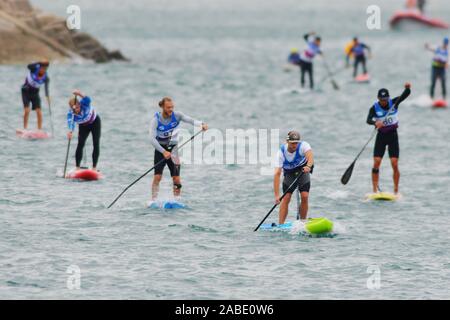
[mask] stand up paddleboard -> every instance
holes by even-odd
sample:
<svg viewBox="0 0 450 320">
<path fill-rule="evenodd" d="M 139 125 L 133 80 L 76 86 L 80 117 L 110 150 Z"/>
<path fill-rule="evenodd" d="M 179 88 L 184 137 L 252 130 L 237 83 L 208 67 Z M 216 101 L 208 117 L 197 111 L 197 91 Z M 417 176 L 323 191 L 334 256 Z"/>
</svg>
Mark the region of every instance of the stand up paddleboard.
<svg viewBox="0 0 450 320">
<path fill-rule="evenodd" d="M 31 140 L 47 139 L 51 137 L 52 136 L 48 133 L 44 131 L 40 130 L 32 130 L 20 129 L 16 129 L 16 134 L 19 138 Z"/>
<path fill-rule="evenodd" d="M 170 200 L 172 201 L 150 201 L 147 206 L 148 208 L 155 209 L 183 209 L 188 207 L 183 203 L 179 201 L 175 200 Z"/>
<path fill-rule="evenodd" d="M 394 194 L 386 192 L 380 192 L 378 193 L 374 193 L 367 195 L 367 199 L 369 200 L 384 201 L 394 201 L 398 199 L 398 196 Z"/>
<path fill-rule="evenodd" d="M 400 11 L 395 13 L 392 17 L 390 21 L 391 28 L 399 29 L 400 28 L 406 28 L 410 26 L 416 26 L 436 28 L 446 29 L 450 28 L 448 24 L 441 20 L 428 17 L 422 14 L 418 11 L 412 10 L 405 11 Z"/>
<path fill-rule="evenodd" d="M 333 222 L 325 218 L 311 218 L 307 220 L 304 226 L 305 230 L 307 233 L 316 235 L 330 233 L 333 229 Z M 261 230 L 272 231 L 284 231 L 291 232 L 294 226 L 293 222 L 287 222 L 283 224 L 270 223 L 262 224 L 260 227 Z"/>
<path fill-rule="evenodd" d="M 362 74 L 355 77 L 355 82 L 360 83 L 369 83 L 370 81 L 370 77 L 368 73 L 364 74 Z"/>
<path fill-rule="evenodd" d="M 448 105 L 447 101 L 442 99 L 438 99 L 433 101 L 432 106 L 434 108 L 446 108 Z"/>
<path fill-rule="evenodd" d="M 74 170 L 69 172 L 66 176 L 67 179 L 79 180 L 88 181 L 95 181 L 100 179 L 101 178 L 101 174 L 97 171 L 96 171 L 89 169 L 83 169 L 79 170 Z"/>
</svg>

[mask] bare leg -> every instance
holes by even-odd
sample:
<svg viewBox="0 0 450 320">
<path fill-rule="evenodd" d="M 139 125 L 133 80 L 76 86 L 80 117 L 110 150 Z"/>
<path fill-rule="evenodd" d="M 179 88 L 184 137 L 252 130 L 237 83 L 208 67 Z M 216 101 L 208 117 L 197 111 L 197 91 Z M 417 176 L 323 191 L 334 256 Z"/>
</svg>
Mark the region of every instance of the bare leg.
<svg viewBox="0 0 450 320">
<path fill-rule="evenodd" d="M 391 163 L 393 170 L 394 191 L 395 194 L 397 194 L 399 189 L 400 171 L 399 173 L 398 162 L 398 158 L 391 158 Z"/>
<path fill-rule="evenodd" d="M 177 188 L 176 185 L 176 184 L 181 185 L 181 180 L 180 176 L 174 176 L 172 177 L 174 186 L 173 189 L 174 198 L 175 197 L 179 197 L 181 194 L 181 188 Z"/>
<path fill-rule="evenodd" d="M 153 179 L 152 186 L 152 200 L 156 200 L 158 196 L 159 188 L 159 184 L 162 178 L 162 176 L 161 174 L 157 175 L 155 174 Z"/>
<path fill-rule="evenodd" d="M 300 219 L 303 220 L 307 219 L 307 215 L 309 206 L 308 200 L 309 194 L 309 192 L 301 192 L 301 198 L 300 215 Z"/>
<path fill-rule="evenodd" d="M 24 129 L 27 129 L 28 125 L 29 116 L 30 112 L 30 107 L 25 106 L 24 108 L 24 112 L 23 125 Z"/>
<path fill-rule="evenodd" d="M 42 130 L 42 123 L 43 119 L 42 112 L 41 108 L 36 108 L 37 120 L 37 124 L 38 130 Z"/>
<path fill-rule="evenodd" d="M 373 191 L 375 194 L 378 190 L 379 178 L 379 173 L 378 171 L 381 165 L 382 159 L 381 157 L 374 157 L 374 163 L 372 173 L 372 177 Z"/>
<path fill-rule="evenodd" d="M 291 199 L 292 193 L 287 193 L 286 195 L 281 202 L 280 206 L 279 215 L 279 224 L 284 224 L 285 221 L 288 213 L 288 207 Z"/>
</svg>

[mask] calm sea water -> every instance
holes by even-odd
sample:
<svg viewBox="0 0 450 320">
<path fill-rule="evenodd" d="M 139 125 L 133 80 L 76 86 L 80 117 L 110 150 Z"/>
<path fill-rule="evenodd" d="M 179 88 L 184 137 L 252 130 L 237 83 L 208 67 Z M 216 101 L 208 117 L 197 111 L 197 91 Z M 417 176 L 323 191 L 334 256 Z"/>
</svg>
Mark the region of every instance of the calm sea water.
<svg viewBox="0 0 450 320">
<path fill-rule="evenodd" d="M 171 1 L 110 1 L 106 4 L 83 0 L 78 2 L 82 10 L 82 29 L 98 37 L 111 49 L 120 48 L 133 62 L 97 65 L 89 63 L 76 64 L 54 63 L 50 68 L 54 139 L 33 142 L 16 139 L 14 129 L 21 126 L 22 110 L 19 89 L 25 75 L 25 66 L 1 66 L 0 123 L 0 297 L 4 299 L 97 299 L 447 299 L 450 273 L 448 190 L 450 179 L 448 110 L 431 110 L 423 102 L 428 91 L 430 56 L 422 47 L 425 42 L 438 43 L 446 32 L 434 30 L 395 33 L 388 28 L 389 16 L 403 5 L 402 1 L 288 1 Z M 231 128 L 279 129 L 282 135 L 295 127 L 312 146 L 316 159 L 310 199 L 310 217 L 326 216 L 337 224 L 336 235 L 330 238 L 315 238 L 279 233 L 252 232 L 273 204 L 272 177 L 260 175 L 260 167 L 253 165 L 186 165 L 182 167 L 183 197 L 190 209 L 175 211 L 150 210 L 145 207 L 150 195 L 151 174 L 127 192 L 111 210 L 105 208 L 126 186 L 153 165 L 153 149 L 149 142 L 148 127 L 151 116 L 157 109 L 157 101 L 164 95 L 173 96 L 177 109 L 202 120 L 223 132 Z M 401 185 L 402 200 L 394 203 L 364 202 L 365 194 L 371 191 L 370 179 L 372 142 L 358 162 L 350 182 L 345 188 L 338 180 L 369 137 L 372 129 L 364 123 L 379 87 L 387 87 L 393 94 L 400 94 L 405 81 L 412 81 L 412 96 L 400 107 Z M 72 182 L 56 177 L 63 169 L 67 143 L 65 117 L 70 91 L 77 87 L 91 96 L 103 122 L 102 145 L 99 167 L 106 179 L 91 183 Z M 350 70 L 335 76 L 341 88 L 335 92 L 329 82 L 318 83 L 326 73 L 320 58 L 315 63 L 318 91 L 296 91 L 300 78 L 297 72 L 283 72 L 284 61 L 291 47 L 302 47 L 302 34 L 312 29 L 321 34 L 326 58 L 334 70 L 343 65 L 343 45 L 356 35 L 373 47 L 373 59 L 367 63 L 373 80 L 369 85 L 357 85 L 350 82 Z M 382 8 L 382 30 L 371 31 L 366 28 L 366 7 L 375 2 Z M 71 1 L 34 0 L 35 5 L 62 16 Z M 450 21 L 450 10 L 442 0 L 432 2 L 428 8 L 429 13 Z M 67 287 L 71 265 L 81 271 L 81 289 L 72 291 Z M 381 189 L 392 191 L 391 168 L 386 160 L 381 169 Z M 379 270 L 380 289 L 368 289 L 370 270 Z M 166 171 L 161 190 L 168 195 L 172 184 Z M 75 144 L 71 144 L 70 165 L 74 165 Z M 48 111 L 45 106 L 45 128 L 50 129 Z M 88 142 L 88 158 L 93 145 Z M 277 219 L 275 211 L 268 221 Z M 32 114 L 31 127 L 36 124 Z"/>
</svg>

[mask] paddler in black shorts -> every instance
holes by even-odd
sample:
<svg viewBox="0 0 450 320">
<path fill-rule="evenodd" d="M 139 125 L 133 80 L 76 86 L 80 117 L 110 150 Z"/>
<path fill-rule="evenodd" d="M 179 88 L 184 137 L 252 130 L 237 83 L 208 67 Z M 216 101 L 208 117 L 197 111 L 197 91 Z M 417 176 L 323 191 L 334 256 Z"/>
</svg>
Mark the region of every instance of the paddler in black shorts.
<svg viewBox="0 0 450 320">
<path fill-rule="evenodd" d="M 288 213 L 288 208 L 291 198 L 293 192 L 298 188 L 301 196 L 301 204 L 299 209 L 300 219 L 304 220 L 307 218 L 308 206 L 308 201 L 310 186 L 310 173 L 312 172 L 314 161 L 311 146 L 306 141 L 302 141 L 299 132 L 295 131 L 290 131 L 287 136 L 286 141 L 288 143 L 282 145 L 278 152 L 275 164 L 274 185 L 275 202 L 280 204 L 280 194 L 279 189 L 281 172 L 284 176 L 283 183 L 283 193 L 287 193 L 281 202 L 279 214 L 279 224 L 284 224 Z M 297 178 L 297 183 L 292 185 Z"/>
<path fill-rule="evenodd" d="M 207 124 L 189 117 L 183 113 L 174 111 L 174 103 L 170 97 L 165 97 L 158 103 L 162 111 L 154 113 L 150 126 L 151 143 L 155 147 L 154 160 L 155 169 L 152 187 L 152 199 L 154 202 L 157 198 L 159 190 L 159 184 L 162 178 L 163 171 L 166 165 L 169 167 L 170 172 L 173 182 L 173 193 L 175 197 L 179 197 L 181 193 L 180 162 L 176 146 L 178 142 L 178 134 L 180 122 L 186 122 L 198 127 L 205 131 L 208 129 Z"/>
<path fill-rule="evenodd" d="M 24 109 L 23 124 L 25 130 L 28 126 L 28 122 L 30 111 L 30 103 L 32 107 L 32 110 L 36 111 L 37 117 L 37 126 L 38 130 L 42 130 L 42 126 L 43 118 L 41 108 L 41 100 L 39 94 L 40 87 L 43 85 L 45 86 L 45 94 L 48 101 L 50 101 L 49 92 L 49 78 L 47 72 L 49 65 L 49 60 L 43 59 L 39 62 L 32 63 L 27 66 L 28 70 L 28 73 L 25 79 L 25 81 L 21 88 L 21 92 Z"/>
<path fill-rule="evenodd" d="M 410 83 L 405 83 L 405 89 L 400 96 L 390 100 L 388 89 L 383 88 L 378 91 L 378 101 L 370 108 L 367 120 L 368 125 L 374 125 L 378 130 L 374 150 L 374 163 L 372 171 L 372 177 L 373 191 L 375 194 L 378 190 L 379 174 L 379 169 L 387 146 L 393 170 L 394 193 L 397 194 L 399 189 L 399 185 L 400 173 L 398 168 L 399 148 L 399 143 L 397 130 L 399 121 L 398 118 L 398 105 L 408 97 L 411 92 L 410 87 L 411 87 Z M 395 108 L 392 107 L 398 102 Z"/>
</svg>

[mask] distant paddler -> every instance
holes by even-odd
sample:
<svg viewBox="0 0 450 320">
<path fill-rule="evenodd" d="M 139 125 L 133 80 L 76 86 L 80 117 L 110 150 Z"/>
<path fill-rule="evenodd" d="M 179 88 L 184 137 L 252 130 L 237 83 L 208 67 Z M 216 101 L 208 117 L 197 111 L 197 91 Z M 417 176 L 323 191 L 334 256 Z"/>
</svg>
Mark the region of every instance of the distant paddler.
<svg viewBox="0 0 450 320">
<path fill-rule="evenodd" d="M 201 121 L 193 119 L 181 112 L 174 112 L 174 103 L 170 97 L 164 97 L 159 103 L 160 111 L 155 113 L 151 120 L 150 127 L 151 144 L 155 147 L 154 160 L 155 167 L 152 188 L 152 200 L 155 201 L 158 196 L 160 182 L 162 178 L 163 171 L 166 165 L 169 167 L 170 172 L 173 182 L 173 193 L 176 198 L 180 196 L 182 187 L 180 173 L 181 166 L 177 148 L 179 127 L 181 122 L 186 122 L 200 128 L 205 132 L 208 128 L 207 124 Z"/>
<path fill-rule="evenodd" d="M 411 91 L 410 89 L 411 85 L 410 83 L 405 83 L 405 88 L 401 96 L 391 99 L 388 90 L 383 88 L 378 91 L 378 101 L 373 104 L 369 111 L 367 122 L 370 125 L 374 125 L 378 130 L 375 143 L 373 158 L 374 162 L 372 172 L 372 178 L 373 192 L 378 193 L 379 173 L 379 169 L 387 146 L 393 170 L 394 193 L 398 194 L 399 189 L 400 171 L 399 173 L 398 162 L 400 149 L 397 130 L 399 122 L 398 113 L 398 105 L 410 95 Z"/>
<path fill-rule="evenodd" d="M 429 44 L 425 44 L 425 48 L 430 51 L 434 53 L 432 64 L 430 96 L 434 100 L 435 86 L 436 82 L 439 78 L 441 81 L 443 99 L 446 100 L 446 70 L 448 67 L 448 50 L 449 38 L 445 37 L 443 41 L 442 45 L 435 48 L 432 48 Z"/>
<path fill-rule="evenodd" d="M 350 67 L 349 60 L 350 62 L 350 57 L 354 57 L 354 62 L 353 77 L 355 78 L 357 75 L 357 71 L 359 64 L 362 64 L 363 74 L 367 74 L 366 59 L 366 54 L 365 50 L 369 51 L 368 52 L 368 57 L 371 58 L 371 51 L 370 47 L 363 43 L 359 41 L 357 37 L 354 37 L 352 43 L 346 47 L 346 67 Z"/>
<path fill-rule="evenodd" d="M 39 93 L 40 88 L 43 84 L 45 87 L 45 93 L 46 97 L 50 102 L 49 91 L 49 77 L 47 73 L 47 70 L 49 66 L 49 61 L 43 58 L 41 61 L 29 64 L 27 67 L 28 69 L 28 73 L 25 79 L 25 81 L 21 88 L 21 92 L 24 109 L 23 121 L 23 125 L 24 129 L 28 129 L 28 123 L 30 111 L 30 105 L 31 103 L 32 110 L 36 111 L 37 119 L 37 126 L 38 130 L 42 130 L 42 126 L 43 118 L 41 106 L 41 101 Z"/>
<path fill-rule="evenodd" d="M 286 143 L 282 145 L 277 155 L 274 178 L 274 188 L 275 202 L 280 204 L 280 178 L 282 171 L 284 176 L 283 181 L 283 194 L 286 193 L 285 197 L 282 199 L 279 214 L 279 224 L 284 224 L 288 213 L 288 209 L 292 194 L 298 189 L 301 196 L 301 204 L 299 210 L 300 220 L 306 220 L 308 211 L 308 202 L 310 186 L 310 174 L 313 168 L 314 162 L 312 150 L 308 142 L 301 140 L 300 133 L 296 131 L 290 131 L 286 138 Z"/>
<path fill-rule="evenodd" d="M 315 36 L 315 32 L 311 32 L 304 35 L 304 40 L 306 41 L 307 45 L 306 49 L 300 54 L 300 60 L 299 60 L 301 71 L 301 87 L 304 88 L 305 80 L 305 74 L 308 73 L 309 77 L 310 84 L 310 88 L 313 89 L 314 87 L 313 64 L 313 59 L 317 54 L 324 55 L 320 48 L 321 44 L 321 39 L 319 36 Z"/>
<path fill-rule="evenodd" d="M 91 104 L 91 98 L 82 94 L 79 90 L 75 90 L 73 93 L 76 97 L 69 100 L 69 110 L 67 114 L 67 122 L 69 130 L 67 137 L 71 141 L 76 124 L 78 124 L 78 143 L 75 155 L 76 163 L 76 170 L 80 170 L 80 166 L 83 155 L 83 150 L 85 146 L 85 142 L 91 132 L 93 140 L 93 145 L 92 162 L 93 160 L 92 170 L 96 172 L 100 153 L 101 122 L 101 120 L 95 109 Z M 81 98 L 80 101 L 77 97 Z"/>
</svg>

